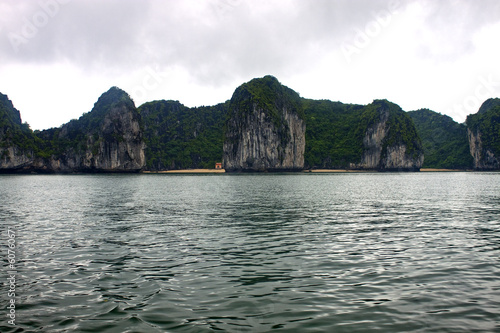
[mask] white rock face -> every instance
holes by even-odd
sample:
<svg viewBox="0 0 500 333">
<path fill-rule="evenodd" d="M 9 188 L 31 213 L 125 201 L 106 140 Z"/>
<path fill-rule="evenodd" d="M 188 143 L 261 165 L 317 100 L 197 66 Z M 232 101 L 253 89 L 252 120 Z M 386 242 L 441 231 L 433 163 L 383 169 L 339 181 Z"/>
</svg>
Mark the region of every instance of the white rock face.
<svg viewBox="0 0 500 333">
<path fill-rule="evenodd" d="M 366 169 L 389 170 L 417 170 L 422 167 L 424 160 L 424 156 L 422 151 L 414 156 L 407 153 L 407 145 L 399 143 L 384 147 L 384 142 L 390 130 L 388 125 L 389 115 L 389 110 L 380 110 L 380 119 L 367 129 L 363 141 L 364 150 L 360 163 L 351 163 L 350 167 L 354 169 Z"/>
<path fill-rule="evenodd" d="M 30 166 L 33 162 L 33 151 L 25 151 L 16 146 L 10 146 L 0 150 L 0 169 L 21 169 L 25 167 Z"/>
<path fill-rule="evenodd" d="M 280 120 L 273 119 L 268 112 L 254 104 L 250 113 L 243 110 L 233 110 L 233 114 L 227 124 L 223 163 L 226 171 L 255 171 L 302 170 L 304 166 L 305 136 L 305 123 L 296 112 L 290 111 L 285 107 L 281 108 Z"/>
<path fill-rule="evenodd" d="M 86 133 L 85 138 L 77 148 L 71 147 L 62 153 L 46 158 L 36 157 L 32 151 L 24 151 L 14 145 L 0 150 L 0 170 L 16 171 L 14 170 L 56 172 L 133 172 L 141 170 L 146 163 L 144 150 L 145 146 L 140 125 L 140 117 L 136 110 L 128 108 L 124 105 L 119 105 L 111 108 L 98 125 L 99 127 L 97 134 Z M 61 127 L 58 139 L 63 140 L 68 139 L 70 124 L 66 124 Z"/>
<path fill-rule="evenodd" d="M 474 164 L 474 168 L 480 170 L 495 170 L 500 168 L 500 161 L 490 149 L 483 148 L 480 131 L 473 132 L 469 127 L 467 130 L 470 152 L 473 158 Z"/>
<path fill-rule="evenodd" d="M 99 135 L 96 139 L 92 134 L 87 135 L 86 146 L 85 150 L 80 152 L 69 151 L 65 156 L 58 156 L 50 159 L 48 168 L 57 172 L 78 171 L 100 171 L 117 172 L 138 171 L 145 166 L 144 144 L 142 140 L 142 134 L 139 122 L 139 118 L 135 117 L 133 111 L 128 109 L 122 105 L 111 109 L 100 125 Z M 61 136 L 64 137 L 64 126 L 61 132 Z"/>
</svg>

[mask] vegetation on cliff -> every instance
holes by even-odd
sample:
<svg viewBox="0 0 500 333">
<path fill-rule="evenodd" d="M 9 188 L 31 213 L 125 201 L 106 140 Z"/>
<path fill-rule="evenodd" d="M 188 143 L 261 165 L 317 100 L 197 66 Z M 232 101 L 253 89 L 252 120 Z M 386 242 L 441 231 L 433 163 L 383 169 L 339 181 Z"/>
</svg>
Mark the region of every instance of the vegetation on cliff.
<svg viewBox="0 0 500 333">
<path fill-rule="evenodd" d="M 473 132 L 471 133 L 479 134 L 483 150 L 490 150 L 498 159 L 500 156 L 500 98 L 486 100 L 481 107 L 478 113 L 468 116 L 466 120 L 467 127 Z"/>
<path fill-rule="evenodd" d="M 237 109 L 240 112 L 251 112 L 254 104 L 264 111 L 269 113 L 269 115 L 275 123 L 279 125 L 283 121 L 282 116 L 282 110 L 285 108 L 291 112 L 297 113 L 300 118 L 304 119 L 304 115 L 301 98 L 295 91 L 283 85 L 273 76 L 269 75 L 262 78 L 257 78 L 243 84 L 236 89 L 231 99 L 232 104 L 231 108 Z"/>
<path fill-rule="evenodd" d="M 308 168 L 347 168 L 350 162 L 359 160 L 363 151 L 363 137 L 365 133 L 369 119 L 367 114 L 363 119 L 362 117 L 364 109 L 362 105 L 353 105 L 334 102 L 327 100 L 316 100 L 304 99 L 304 110 L 306 121 L 306 133 L 305 166 Z"/>
<path fill-rule="evenodd" d="M 10 147 L 16 147 L 21 151 L 23 151 L 30 155 L 38 149 L 39 141 L 27 123 L 22 123 L 20 113 L 17 109 L 14 108 L 13 104 L 6 95 L 0 93 L 0 158 L 10 158 L 6 149 Z"/>
<path fill-rule="evenodd" d="M 116 87 L 112 87 L 108 91 L 101 95 L 91 111 L 82 115 L 79 119 L 74 119 L 63 126 L 42 131 L 35 131 L 35 134 L 40 138 L 37 155 L 44 158 L 48 158 L 52 156 L 58 157 L 71 151 L 77 153 L 82 153 L 89 149 L 97 155 L 99 146 L 102 141 L 123 141 L 124 137 L 116 132 L 101 133 L 102 124 L 105 118 L 113 108 L 117 108 L 124 107 L 128 110 L 135 110 L 135 106 L 129 95 L 124 91 Z M 139 120 L 139 113 L 133 112 L 138 122 Z M 91 145 L 89 148 L 89 141 L 91 141 Z"/>
<path fill-rule="evenodd" d="M 301 98 L 295 91 L 283 85 L 274 76 L 266 76 L 262 78 L 254 79 L 241 85 L 235 90 L 229 103 L 229 109 L 224 128 L 224 154 L 223 163 L 226 170 L 237 171 L 302 170 L 304 165 L 305 129 L 303 106 Z"/>
<path fill-rule="evenodd" d="M 27 124 L 21 124 L 19 112 L 13 108 L 12 103 L 2 95 L 0 99 L 0 170 L 6 172 L 21 171 L 62 172 L 87 171 L 91 172 L 100 171 L 136 171 L 141 169 L 144 163 L 144 156 L 140 116 L 128 94 L 116 87 L 112 87 L 109 91 L 101 95 L 91 112 L 84 114 L 77 120 L 72 120 L 63 126 L 42 131 L 32 131 Z"/>
<path fill-rule="evenodd" d="M 146 169 L 151 170 L 182 169 L 193 168 L 214 168 L 215 162 L 221 162 L 223 151 L 223 129 L 229 102 L 224 103 L 209 107 L 188 108 L 177 101 L 166 101 L 162 100 L 145 103 L 138 108 L 142 117 L 144 129 L 144 138 L 146 145 Z"/>
<path fill-rule="evenodd" d="M 372 108 L 374 107 L 380 110 L 387 110 L 389 113 L 389 117 L 387 122 L 388 132 L 383 143 L 383 153 L 388 147 L 396 145 L 402 145 L 406 146 L 406 153 L 414 158 L 423 152 L 421 139 L 413 122 L 409 115 L 400 108 L 399 105 L 392 103 L 386 100 L 375 100 L 372 104 L 367 106 Z"/>
<path fill-rule="evenodd" d="M 376 100 L 367 106 L 340 103 L 326 100 L 313 100 L 305 99 L 304 108 L 307 126 L 306 133 L 306 143 L 305 162 L 307 168 L 348 168 L 353 164 L 360 163 L 365 147 L 363 141 L 369 127 L 381 120 L 381 112 L 387 112 L 387 133 L 382 143 L 382 157 L 387 153 L 387 147 L 402 144 L 406 146 L 406 153 L 414 157 L 421 152 L 421 146 L 420 139 L 410 118 L 398 105 L 384 100 Z"/>
<path fill-rule="evenodd" d="M 408 115 L 412 118 L 423 145 L 425 158 L 423 168 L 430 168 L 461 169 L 468 169 L 472 168 L 473 160 L 469 150 L 466 125 L 455 122 L 451 117 L 426 109 L 419 110 L 408 112 Z"/>
<path fill-rule="evenodd" d="M 422 151 L 425 155 L 423 167 L 465 169 L 473 167 L 485 169 L 497 168 L 500 154 L 500 98 L 487 100 L 476 114 L 467 116 L 466 125 L 454 122 L 450 117 L 425 109 L 406 113 L 397 105 L 386 100 L 376 100 L 367 105 L 346 104 L 324 100 L 305 99 L 272 76 L 265 76 L 243 84 L 236 89 L 230 101 L 213 106 L 189 108 L 176 101 L 153 101 L 136 108 L 128 94 L 114 86 L 99 98 L 92 111 L 60 127 L 33 132 L 26 123 L 22 123 L 20 114 L 6 95 L 0 94 L 0 170 L 88 171 L 97 170 L 137 170 L 145 166 L 149 170 L 200 168 L 213 168 L 216 162 L 226 161 L 226 148 L 248 164 L 263 170 L 269 170 L 277 166 L 276 170 L 307 168 L 356 168 L 401 169 L 413 169 L 422 164 Z M 241 152 L 251 149 L 251 154 Z"/>
</svg>

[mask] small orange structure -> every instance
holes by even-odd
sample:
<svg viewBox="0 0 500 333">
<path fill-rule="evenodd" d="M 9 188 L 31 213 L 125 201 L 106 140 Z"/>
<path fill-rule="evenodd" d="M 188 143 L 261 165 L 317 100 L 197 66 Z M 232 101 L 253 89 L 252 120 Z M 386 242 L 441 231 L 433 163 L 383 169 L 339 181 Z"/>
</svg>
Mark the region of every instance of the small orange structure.
<svg viewBox="0 0 500 333">
<path fill-rule="evenodd" d="M 215 163 L 215 169 L 222 169 L 222 163 Z"/>
</svg>

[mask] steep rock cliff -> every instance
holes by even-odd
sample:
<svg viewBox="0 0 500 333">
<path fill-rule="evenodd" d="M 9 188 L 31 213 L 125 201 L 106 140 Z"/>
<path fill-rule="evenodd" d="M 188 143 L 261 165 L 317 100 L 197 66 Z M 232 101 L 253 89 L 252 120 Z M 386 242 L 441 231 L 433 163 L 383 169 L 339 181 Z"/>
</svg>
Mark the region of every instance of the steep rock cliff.
<svg viewBox="0 0 500 333">
<path fill-rule="evenodd" d="M 4 95 L 0 95 L 0 171 L 6 172 L 135 172 L 140 170 L 145 166 L 144 143 L 142 137 L 141 121 L 140 116 L 128 94 L 114 86 L 99 98 L 92 111 L 60 127 L 42 131 L 32 131 L 27 124 L 22 124 L 19 112 L 13 108 L 12 104 Z"/>
<path fill-rule="evenodd" d="M 496 170 L 500 169 L 500 98 L 486 100 L 477 113 L 473 115 L 469 115 L 466 120 L 470 151 L 474 162 L 474 168 L 478 170 Z"/>
<path fill-rule="evenodd" d="M 422 144 L 411 118 L 398 106 L 385 100 L 376 100 L 365 108 L 362 118 L 368 119 L 368 125 L 363 140 L 363 154 L 359 163 L 353 163 L 349 166 L 354 169 L 375 169 L 383 171 L 389 171 L 393 170 L 404 171 L 418 171 L 422 166 L 424 159 Z"/>
<path fill-rule="evenodd" d="M 29 166 L 33 163 L 34 157 L 34 152 L 36 149 L 37 139 L 27 124 L 22 124 L 20 113 L 13 105 L 6 95 L 0 94 L 0 171 L 10 171 L 19 170 Z"/>
<path fill-rule="evenodd" d="M 223 160 L 224 168 L 228 171 L 286 171 L 301 170 L 304 166 L 305 132 L 306 127 L 300 98 L 296 92 L 280 84 L 277 79 L 270 75 L 260 79 L 255 79 L 237 88 L 231 99 L 229 109 L 229 116 L 225 126 L 225 136 L 223 150 Z"/>
<path fill-rule="evenodd" d="M 61 127 L 40 132 L 39 137 L 43 139 L 44 143 L 42 158 L 35 159 L 34 169 L 55 172 L 133 172 L 140 171 L 145 165 L 144 145 L 140 116 L 128 94 L 116 87 L 112 87 L 109 91 L 100 96 L 91 112 L 85 114 L 77 120 L 73 120 Z"/>
<path fill-rule="evenodd" d="M 421 142 L 412 121 L 404 111 L 398 106 L 385 100 L 377 100 L 367 106 L 346 104 L 340 102 L 304 100 L 306 118 L 307 122 L 306 167 L 308 168 L 385 170 L 417 170 L 422 166 L 423 158 L 423 152 Z"/>
</svg>

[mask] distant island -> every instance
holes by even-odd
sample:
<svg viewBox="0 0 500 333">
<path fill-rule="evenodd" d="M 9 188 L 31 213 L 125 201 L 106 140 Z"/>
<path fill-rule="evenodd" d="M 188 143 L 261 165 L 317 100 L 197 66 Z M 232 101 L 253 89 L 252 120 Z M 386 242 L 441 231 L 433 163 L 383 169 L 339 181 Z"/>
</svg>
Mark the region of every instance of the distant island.
<svg viewBox="0 0 500 333">
<path fill-rule="evenodd" d="M 376 100 L 367 105 L 346 104 L 327 100 L 313 100 L 300 97 L 298 93 L 283 85 L 274 76 L 264 76 L 238 86 L 230 100 L 217 105 L 189 108 L 177 101 L 152 101 L 137 107 L 126 92 L 114 86 L 101 95 L 91 111 L 59 127 L 40 131 L 32 131 L 28 124 L 22 122 L 20 113 L 6 95 L 0 94 L 0 172 L 6 173 L 149 172 L 189 169 L 214 169 L 217 165 L 229 172 L 263 172 L 326 169 L 396 171 L 418 171 L 422 168 L 472 170 L 499 170 L 500 142 L 500 98 L 486 100 L 476 114 L 468 116 L 465 124 L 458 124 L 449 117 L 427 109 L 405 112 L 397 105 L 386 100 Z"/>
</svg>

